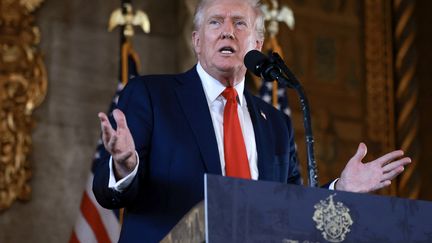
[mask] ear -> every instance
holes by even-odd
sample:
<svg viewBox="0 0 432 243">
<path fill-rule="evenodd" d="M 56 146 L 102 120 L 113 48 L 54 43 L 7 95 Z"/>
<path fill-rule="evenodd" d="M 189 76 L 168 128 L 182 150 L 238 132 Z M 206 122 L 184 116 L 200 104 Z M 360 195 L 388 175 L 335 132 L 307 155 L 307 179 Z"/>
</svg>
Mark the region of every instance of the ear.
<svg viewBox="0 0 432 243">
<path fill-rule="evenodd" d="M 255 49 L 261 51 L 263 46 L 264 41 L 262 40 L 257 40 L 259 39 L 256 40 Z"/>
<path fill-rule="evenodd" d="M 195 53 L 198 54 L 200 53 L 200 40 L 198 31 L 193 31 L 192 34 L 192 41 Z"/>
</svg>

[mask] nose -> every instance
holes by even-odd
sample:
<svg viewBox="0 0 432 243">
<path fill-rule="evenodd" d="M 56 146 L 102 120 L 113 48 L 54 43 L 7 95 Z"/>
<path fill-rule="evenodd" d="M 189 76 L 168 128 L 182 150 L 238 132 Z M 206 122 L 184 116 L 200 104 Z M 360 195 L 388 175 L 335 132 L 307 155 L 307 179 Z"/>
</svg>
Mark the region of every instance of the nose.
<svg viewBox="0 0 432 243">
<path fill-rule="evenodd" d="M 221 38 L 224 39 L 234 39 L 234 35 L 232 33 L 226 32 L 222 32 L 221 34 Z"/>
<path fill-rule="evenodd" d="M 234 33 L 234 29 L 233 24 L 231 21 L 227 21 L 224 23 L 224 27 L 222 28 L 221 37 L 223 39 L 235 39 Z"/>
</svg>

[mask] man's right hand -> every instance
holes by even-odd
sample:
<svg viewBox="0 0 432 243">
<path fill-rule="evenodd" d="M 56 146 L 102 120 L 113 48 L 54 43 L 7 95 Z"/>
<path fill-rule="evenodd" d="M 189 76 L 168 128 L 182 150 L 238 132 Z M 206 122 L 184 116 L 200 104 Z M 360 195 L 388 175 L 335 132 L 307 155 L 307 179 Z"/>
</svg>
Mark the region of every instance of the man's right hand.
<svg viewBox="0 0 432 243">
<path fill-rule="evenodd" d="M 133 171 L 137 163 L 137 159 L 135 153 L 135 145 L 132 136 L 128 127 L 124 113 L 118 109 L 113 110 L 113 116 L 117 125 L 117 130 L 114 130 L 110 123 L 106 114 L 102 112 L 98 113 L 101 124 L 102 138 L 105 148 L 112 156 L 114 168 L 114 173 L 117 180 L 122 179 Z"/>
</svg>

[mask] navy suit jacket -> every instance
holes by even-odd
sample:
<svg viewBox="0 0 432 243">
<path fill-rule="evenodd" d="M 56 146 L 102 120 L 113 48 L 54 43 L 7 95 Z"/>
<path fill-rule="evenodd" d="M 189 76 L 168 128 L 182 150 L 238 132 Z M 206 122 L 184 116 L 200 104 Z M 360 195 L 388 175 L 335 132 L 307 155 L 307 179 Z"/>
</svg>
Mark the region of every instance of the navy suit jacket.
<svg viewBox="0 0 432 243">
<path fill-rule="evenodd" d="M 105 208 L 127 208 L 119 242 L 159 242 L 190 209 L 204 198 L 203 182 L 205 173 L 221 175 L 221 167 L 216 139 L 210 113 L 202 85 L 195 67 L 185 73 L 176 75 L 158 75 L 138 77 L 130 81 L 123 91 L 119 100 L 118 107 L 124 112 L 138 152 L 140 161 L 137 174 L 130 187 L 121 193 L 108 188 L 109 174 L 109 154 L 105 151 L 99 163 L 95 166 L 93 188 L 96 199 Z M 301 181 L 295 152 L 293 132 L 290 119 L 284 114 L 265 102 L 245 91 L 245 95 L 255 134 L 258 162 L 259 180 L 265 180 L 299 184 Z"/>
</svg>

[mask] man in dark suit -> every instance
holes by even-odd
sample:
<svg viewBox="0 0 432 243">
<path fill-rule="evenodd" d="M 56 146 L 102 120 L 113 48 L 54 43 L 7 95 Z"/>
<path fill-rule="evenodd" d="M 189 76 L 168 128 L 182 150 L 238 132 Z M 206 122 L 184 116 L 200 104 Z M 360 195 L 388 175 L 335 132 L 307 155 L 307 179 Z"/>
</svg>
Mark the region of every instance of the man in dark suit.
<svg viewBox="0 0 432 243">
<path fill-rule="evenodd" d="M 190 208 L 203 199 L 203 174 L 207 173 L 254 179 L 300 184 L 300 178 L 294 146 L 294 140 L 291 122 L 287 116 L 244 90 L 244 78 L 246 71 L 243 61 L 244 55 L 251 49 L 260 50 L 263 43 L 264 21 L 256 0 L 205 0 L 200 3 L 196 11 L 192 38 L 198 64 L 186 73 L 175 75 L 157 75 L 140 77 L 130 81 L 123 91 L 118 104 L 119 109 L 114 111 L 112 125 L 105 114 L 100 113 L 103 141 L 107 152 L 95 171 L 93 190 L 99 203 L 106 208 L 127 208 L 120 241 L 159 242 Z M 357 152 L 347 164 L 339 179 L 332 183 L 331 189 L 367 192 L 389 185 L 391 179 L 403 171 L 403 166 L 410 162 L 410 158 L 401 158 L 403 151 L 394 151 L 368 163 L 360 162 L 366 154 L 366 147 L 362 142 Z"/>
</svg>

